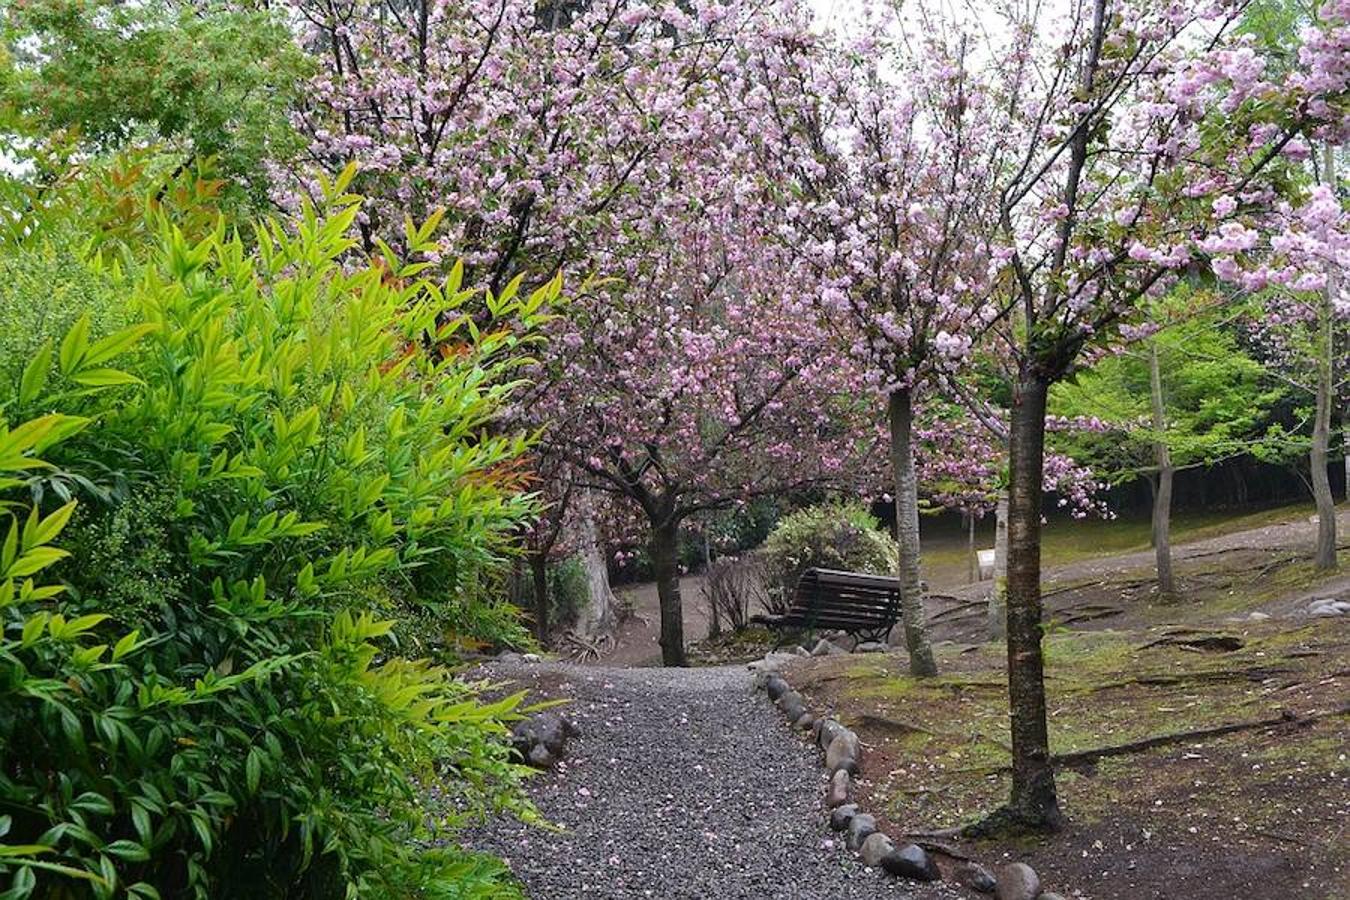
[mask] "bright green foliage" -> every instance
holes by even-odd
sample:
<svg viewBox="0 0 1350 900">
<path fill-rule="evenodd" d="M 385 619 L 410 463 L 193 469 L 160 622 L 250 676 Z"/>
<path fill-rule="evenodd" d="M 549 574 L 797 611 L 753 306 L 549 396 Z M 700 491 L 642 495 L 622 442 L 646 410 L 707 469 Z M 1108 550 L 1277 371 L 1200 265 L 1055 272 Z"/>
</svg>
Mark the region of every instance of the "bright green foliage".
<svg viewBox="0 0 1350 900">
<path fill-rule="evenodd" d="M 1283 391 L 1273 387 L 1263 366 L 1243 352 L 1232 332 L 1219 326 L 1211 315 L 1183 319 L 1147 339 L 1157 344 L 1167 428 L 1160 436 L 1152 424 L 1148 344 L 1136 345 L 1078 374 L 1072 382 L 1055 385 L 1051 395 L 1050 412 L 1065 416 L 1099 417 L 1108 427 L 1108 432 L 1065 430 L 1054 435 L 1056 446 L 1109 480 L 1127 481 L 1154 469 L 1154 442 L 1163 437 L 1177 468 L 1211 464 L 1246 453 L 1267 457 L 1279 451 L 1285 432 L 1272 421 Z"/>
<path fill-rule="evenodd" d="M 170 141 L 195 158 L 216 157 L 223 174 L 246 188 L 253 201 L 265 200 L 264 162 L 288 159 L 301 146 L 286 117 L 308 62 L 277 15 L 217 2 L 184 3 L 173 0 L 27 0 L 8 4 L 0 21 L 5 49 L 0 50 L 0 110 L 9 110 L 10 127 L 43 138 L 64 132 L 81 145 L 98 149 L 145 141 Z"/>
<path fill-rule="evenodd" d="M 880 524 L 863 505 L 857 502 L 832 502 L 799 510 L 782 519 L 758 552 L 765 559 L 768 583 L 766 589 L 772 605 L 781 606 L 788 602 L 802 573 L 813 567 L 892 575 L 898 571 L 898 550 L 895 541 L 880 529 Z"/>
<path fill-rule="evenodd" d="M 34 240 L 9 246 L 3 265 L 41 276 L 0 285 L 0 301 L 28 303 L 30 334 L 0 334 L 0 356 L 26 354 L 0 378 L 0 497 L 8 511 L 0 560 L 0 842 L 0 897 L 492 898 L 517 896 L 499 863 L 452 849 L 419 850 L 420 842 L 490 808 L 509 808 L 527 816 L 504 737 L 521 697 L 484 705 L 444 668 L 424 659 L 464 642 L 524 639 L 518 622 L 483 594 L 511 533 L 532 511 L 513 474 L 527 440 L 493 428 L 558 284 L 524 299 L 511 290 L 484 303 L 459 288 L 458 270 L 438 284 L 423 263 L 356 258 L 349 234 L 360 200 L 343 195 L 347 174 L 328 189 L 329 210 L 261 228 L 252 247 L 221 226 L 194 241 L 166 223 L 145 266 L 127 266 Z M 406 233 L 414 253 L 429 249 L 434 221 Z"/>
</svg>

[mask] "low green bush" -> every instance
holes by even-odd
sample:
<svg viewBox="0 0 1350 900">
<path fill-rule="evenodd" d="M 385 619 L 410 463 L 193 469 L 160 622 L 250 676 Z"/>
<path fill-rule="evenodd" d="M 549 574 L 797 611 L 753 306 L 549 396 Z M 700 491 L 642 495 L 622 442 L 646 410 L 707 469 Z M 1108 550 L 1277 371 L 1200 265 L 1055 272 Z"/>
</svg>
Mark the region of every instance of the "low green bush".
<svg viewBox="0 0 1350 900">
<path fill-rule="evenodd" d="M 801 509 L 783 518 L 757 552 L 763 560 L 766 600 L 771 612 L 780 613 L 786 610 L 798 580 L 807 569 L 815 567 L 880 574 L 895 574 L 898 570 L 898 548 L 893 538 L 880 529 L 880 524 L 860 502 L 833 502 Z"/>
<path fill-rule="evenodd" d="M 551 621 L 569 624 L 575 623 L 580 612 L 589 600 L 589 585 L 586 572 L 581 560 L 574 556 L 569 556 L 550 567 L 549 575 L 552 610 Z"/>
<path fill-rule="evenodd" d="M 4 245 L 4 270 L 43 274 L 0 285 L 0 310 L 27 304 L 27 332 L 0 335 L 0 358 L 24 354 L 0 382 L 0 501 L 9 518 L 0 548 L 0 878 L 5 897 L 454 898 L 519 896 L 501 864 L 454 848 L 454 827 L 494 809 L 530 817 L 505 737 L 521 696 L 486 704 L 435 661 L 463 644 L 527 639 L 511 609 L 487 589 L 518 525 L 533 512 L 510 474 L 529 441 L 496 426 L 557 284 L 524 298 L 509 290 L 485 303 L 459 287 L 459 270 L 436 282 L 425 263 L 360 258 L 349 235 L 361 201 L 342 192 L 346 176 L 328 189 L 328 209 L 260 226 L 249 243 L 222 223 L 194 238 L 163 220 L 150 246 L 126 245 L 114 254 L 96 238 L 60 247 L 42 236 Z M 413 251 L 429 250 L 434 221 L 406 234 Z"/>
</svg>

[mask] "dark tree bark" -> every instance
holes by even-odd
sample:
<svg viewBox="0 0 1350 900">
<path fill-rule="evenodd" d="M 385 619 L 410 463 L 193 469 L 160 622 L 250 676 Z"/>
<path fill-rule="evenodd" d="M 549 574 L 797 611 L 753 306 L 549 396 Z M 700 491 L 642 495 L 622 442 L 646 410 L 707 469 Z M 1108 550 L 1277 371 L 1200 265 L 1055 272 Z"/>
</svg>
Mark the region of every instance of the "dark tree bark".
<svg viewBox="0 0 1350 900">
<path fill-rule="evenodd" d="M 1049 749 L 1042 641 L 1041 556 L 1042 489 L 1044 460 L 1044 422 L 1049 380 L 1023 371 L 1017 384 L 1011 418 L 1008 543 L 1007 628 L 1007 650 L 1013 765 L 1013 783 L 1008 812 L 1019 824 L 1035 828 L 1056 828 L 1062 825 Z"/>
<path fill-rule="evenodd" d="M 1165 407 L 1157 345 L 1153 342 L 1150 347 L 1150 387 L 1153 429 L 1157 435 L 1154 444 L 1155 463 L 1157 467 L 1157 477 L 1152 514 L 1152 528 L 1158 588 L 1161 595 L 1172 595 L 1175 589 L 1170 548 L 1170 518 L 1173 490 L 1174 468 L 1165 436 L 1166 424 Z"/>
<path fill-rule="evenodd" d="M 660 611 L 660 642 L 664 666 L 687 666 L 683 633 L 683 617 L 678 556 L 678 521 L 672 517 L 652 524 L 649 545 L 649 550 L 658 592 Z"/>
<path fill-rule="evenodd" d="M 895 486 L 896 529 L 899 548 L 899 577 L 901 592 L 901 611 L 905 642 L 909 655 L 911 675 L 922 677 L 937 675 L 937 666 L 927 637 L 924 612 L 916 471 L 913 450 L 913 400 L 909 389 L 893 391 L 887 400 L 891 442 L 891 463 Z"/>
<path fill-rule="evenodd" d="M 534 604 L 535 635 L 541 645 L 546 645 L 550 626 L 549 616 L 550 600 L 548 587 L 547 558 L 545 553 L 530 553 L 529 560 L 533 582 Z"/>
</svg>

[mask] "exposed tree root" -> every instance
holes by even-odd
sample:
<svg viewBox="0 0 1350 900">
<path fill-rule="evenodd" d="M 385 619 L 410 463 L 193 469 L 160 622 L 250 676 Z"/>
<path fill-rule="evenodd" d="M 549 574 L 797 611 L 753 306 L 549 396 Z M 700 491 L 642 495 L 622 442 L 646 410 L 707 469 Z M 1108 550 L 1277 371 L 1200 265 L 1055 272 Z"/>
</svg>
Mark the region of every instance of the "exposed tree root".
<svg viewBox="0 0 1350 900">
<path fill-rule="evenodd" d="M 929 622 L 934 623 L 967 616 L 977 612 L 977 608 L 987 607 L 988 600 L 980 600 L 961 603 L 956 606 L 941 611 L 929 617 Z"/>
<path fill-rule="evenodd" d="M 1092 693 L 1133 686 L 1161 687 L 1197 683 L 1221 683 L 1244 680 L 1258 682 L 1277 675 L 1290 674 L 1296 670 L 1266 666 L 1245 669 L 1202 671 L 1174 674 L 1144 674 L 1126 679 L 1092 686 L 1082 692 Z"/>
<path fill-rule="evenodd" d="M 1244 641 L 1237 636 L 1217 634 L 1199 634 L 1192 632 L 1170 634 L 1140 646 L 1136 650 L 1144 650 L 1159 646 L 1175 646 L 1190 649 L 1219 652 L 1232 652 L 1242 649 L 1245 645 Z"/>
<path fill-rule="evenodd" d="M 1274 727 L 1303 728 L 1322 720 L 1350 714 L 1350 703 L 1328 711 L 1305 715 L 1299 715 L 1287 710 L 1274 717 L 1157 735 L 1116 745 L 1052 755 L 1051 762 L 1054 767 L 1072 767 L 1092 764 L 1098 759 L 1128 755 L 1164 746 L 1246 731 Z M 1008 765 L 949 770 L 950 774 L 1006 774 L 1013 769 Z"/>
<path fill-rule="evenodd" d="M 912 834 L 907 834 L 913 843 L 927 851 L 941 854 L 953 859 L 964 861 L 974 858 L 951 843 L 924 837 L 916 837 Z"/>
<path fill-rule="evenodd" d="M 1061 624 L 1068 625 L 1110 617 L 1123 614 L 1124 610 L 1117 608 L 1104 609 L 1095 611 L 1086 611 L 1072 614 L 1061 620 Z"/>
<path fill-rule="evenodd" d="M 1286 727 L 1305 727 L 1323 719 L 1350 714 L 1350 703 L 1325 713 L 1301 716 L 1289 711 L 1284 711 L 1278 716 L 1263 719 L 1164 734 L 1116 745 L 1062 754 L 1052 755 L 1052 764 L 1058 766 L 1071 766 L 1089 764 L 1102 758 L 1127 755 L 1163 746 L 1250 730 L 1281 726 Z"/>
</svg>

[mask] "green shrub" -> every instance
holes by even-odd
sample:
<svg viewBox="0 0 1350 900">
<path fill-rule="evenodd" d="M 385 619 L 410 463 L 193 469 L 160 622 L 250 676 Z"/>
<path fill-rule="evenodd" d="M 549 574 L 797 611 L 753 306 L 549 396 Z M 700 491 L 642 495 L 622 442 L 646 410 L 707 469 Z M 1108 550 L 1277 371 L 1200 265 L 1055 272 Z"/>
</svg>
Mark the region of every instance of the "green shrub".
<svg viewBox="0 0 1350 900">
<path fill-rule="evenodd" d="M 72 243 L 67 256 L 32 243 L 8 244 L 6 264 L 24 267 L 52 254 L 52 289 L 17 297 L 37 307 L 68 283 L 94 283 L 73 314 L 40 319 L 22 365 L 0 384 L 0 500 L 13 515 L 0 556 L 0 879 L 13 896 L 273 898 L 518 896 L 500 863 L 454 849 L 417 849 L 490 809 L 529 815 L 505 738 L 521 697 L 484 705 L 446 669 L 417 656 L 446 654 L 459 642 L 525 638 L 510 609 L 483 592 L 520 522 L 533 512 L 509 474 L 528 441 L 494 427 L 557 284 L 524 299 L 510 290 L 480 308 L 454 272 L 445 284 L 426 280 L 427 268 L 387 257 L 365 264 L 348 237 L 360 200 L 341 194 L 348 174 L 329 190 L 330 210 L 262 227 L 252 248 L 221 224 L 197 241 L 166 224 L 143 266 L 112 264 Z M 433 222 L 406 235 L 413 250 L 428 249 Z"/>
<path fill-rule="evenodd" d="M 552 612 L 551 621 L 570 624 L 575 623 L 580 612 L 589 600 L 589 584 L 584 566 L 576 556 L 570 556 L 551 566 L 549 574 Z"/>
<path fill-rule="evenodd" d="M 767 602 L 773 612 L 780 613 L 786 609 L 799 578 L 808 568 L 817 567 L 880 574 L 894 574 L 898 569 L 898 549 L 894 540 L 880 529 L 879 523 L 862 504 L 855 502 L 834 502 L 806 508 L 783 517 L 758 552 L 764 560 Z"/>
</svg>

